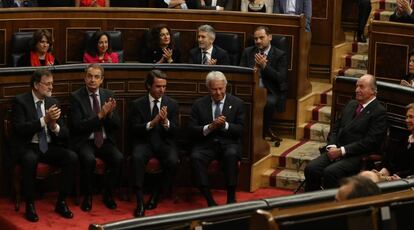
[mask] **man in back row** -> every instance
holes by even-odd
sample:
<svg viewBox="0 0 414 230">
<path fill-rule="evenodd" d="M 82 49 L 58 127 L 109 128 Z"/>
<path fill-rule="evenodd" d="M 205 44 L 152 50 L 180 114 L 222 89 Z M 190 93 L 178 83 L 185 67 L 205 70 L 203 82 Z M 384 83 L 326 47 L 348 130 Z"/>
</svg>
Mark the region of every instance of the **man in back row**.
<svg viewBox="0 0 414 230">
<path fill-rule="evenodd" d="M 215 30 L 212 26 L 208 25 L 203 25 L 198 28 L 197 37 L 198 42 L 198 46 L 190 50 L 190 55 L 188 63 L 193 64 L 216 65 L 230 65 L 230 59 L 227 51 L 213 44 L 215 40 L 216 36 Z"/>
</svg>

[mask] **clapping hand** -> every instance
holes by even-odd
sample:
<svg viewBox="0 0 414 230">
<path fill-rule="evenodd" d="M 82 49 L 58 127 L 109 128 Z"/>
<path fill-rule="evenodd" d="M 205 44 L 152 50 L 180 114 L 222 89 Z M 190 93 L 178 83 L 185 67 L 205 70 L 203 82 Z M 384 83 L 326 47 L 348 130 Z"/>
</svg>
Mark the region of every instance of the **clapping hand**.
<svg viewBox="0 0 414 230">
<path fill-rule="evenodd" d="M 60 118 L 61 113 L 61 109 L 56 105 L 52 105 L 49 109 L 45 110 L 45 114 L 44 119 L 45 122 L 53 131 L 56 127 L 57 120 Z"/>
<path fill-rule="evenodd" d="M 224 127 L 226 121 L 226 117 L 222 115 L 219 116 L 215 119 L 213 121 L 208 127 L 209 129 L 213 131 L 214 130 L 219 129 L 223 127 Z"/>
<path fill-rule="evenodd" d="M 255 56 L 255 68 L 259 69 L 257 68 L 264 69 L 266 67 L 267 63 L 268 59 L 267 61 L 267 56 L 263 54 L 257 53 Z"/>
</svg>

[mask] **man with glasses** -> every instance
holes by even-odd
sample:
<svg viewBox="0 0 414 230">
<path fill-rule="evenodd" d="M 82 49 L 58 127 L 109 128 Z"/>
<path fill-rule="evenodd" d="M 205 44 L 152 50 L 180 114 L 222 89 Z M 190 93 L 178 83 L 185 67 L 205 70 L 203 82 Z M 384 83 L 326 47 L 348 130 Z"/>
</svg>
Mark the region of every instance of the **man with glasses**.
<svg viewBox="0 0 414 230">
<path fill-rule="evenodd" d="M 95 170 L 96 162 L 96 156 L 102 159 L 105 163 L 105 170 L 106 176 L 104 188 L 103 201 L 106 207 L 110 209 L 115 209 L 117 205 L 112 196 L 112 192 L 120 177 L 122 163 L 124 159 L 122 154 L 118 149 L 116 145 L 116 133 L 120 126 L 120 119 L 116 111 L 116 101 L 113 93 L 109 90 L 100 87 L 103 82 L 104 76 L 104 68 L 98 64 L 92 64 L 86 67 L 85 86 L 72 93 L 70 98 L 71 114 L 72 147 L 78 153 L 81 169 L 81 177 L 85 195 L 81 207 L 82 211 L 89 212 L 92 208 L 92 196 L 93 174 Z"/>
<path fill-rule="evenodd" d="M 35 182 L 37 166 L 39 162 L 43 162 L 54 165 L 61 168 L 62 172 L 60 182 L 60 188 L 55 210 L 59 214 L 65 218 L 73 218 L 73 214 L 69 209 L 65 201 L 66 197 L 71 191 L 74 182 L 77 159 L 76 153 L 63 147 L 62 143 L 66 143 L 68 136 L 68 130 L 65 126 L 61 118 L 61 110 L 58 106 L 57 100 L 51 97 L 53 88 L 53 75 L 47 70 L 42 69 L 34 71 L 30 83 L 32 91 L 18 95 L 13 99 L 12 106 L 12 126 L 11 143 L 13 155 L 17 157 L 17 162 L 21 165 L 22 173 L 22 189 L 26 202 L 25 218 L 32 222 L 37 222 L 39 219 L 34 206 Z"/>
</svg>

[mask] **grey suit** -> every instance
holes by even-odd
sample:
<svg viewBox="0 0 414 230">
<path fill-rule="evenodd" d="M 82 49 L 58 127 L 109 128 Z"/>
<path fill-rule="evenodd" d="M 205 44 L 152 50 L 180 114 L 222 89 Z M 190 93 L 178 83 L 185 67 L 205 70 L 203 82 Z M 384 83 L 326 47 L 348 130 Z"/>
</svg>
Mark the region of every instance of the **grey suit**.
<svg viewBox="0 0 414 230">
<path fill-rule="evenodd" d="M 296 15 L 304 14 L 306 18 L 306 24 L 305 29 L 310 32 L 311 31 L 310 24 L 311 26 L 312 8 L 312 4 L 311 0 L 296 0 L 295 13 Z M 286 14 L 286 4 L 287 0 L 274 0 L 273 10 L 273 14 L 274 13 Z"/>
<path fill-rule="evenodd" d="M 335 123 L 328 137 L 327 145 L 335 145 L 338 147 L 344 147 L 346 154 L 337 160 L 331 161 L 325 153 L 310 162 L 305 169 L 306 184 L 305 191 L 318 190 L 322 184 L 321 178 L 323 177 L 323 182 L 324 188 L 330 188 L 337 187 L 340 179 L 347 176 L 350 176 L 359 172 L 361 159 L 365 155 L 377 151 L 381 145 L 386 135 L 387 129 L 387 124 L 386 111 L 379 101 L 375 99 L 365 107 L 359 115 L 354 114 L 359 103 L 355 100 L 350 101 L 344 108 L 339 119 Z"/>
</svg>

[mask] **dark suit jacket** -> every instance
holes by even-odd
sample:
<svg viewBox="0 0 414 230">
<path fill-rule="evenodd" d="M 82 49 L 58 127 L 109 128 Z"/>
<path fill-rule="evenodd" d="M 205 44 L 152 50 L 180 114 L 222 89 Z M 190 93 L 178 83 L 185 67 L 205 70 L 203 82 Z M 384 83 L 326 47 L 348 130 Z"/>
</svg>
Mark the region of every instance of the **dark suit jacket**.
<svg viewBox="0 0 414 230">
<path fill-rule="evenodd" d="M 287 54 L 282 50 L 272 46 L 267 56 L 268 62 L 265 68 L 260 71 L 261 78 L 264 85 L 270 92 L 278 98 L 277 105 L 277 112 L 283 112 L 285 108 L 288 86 L 287 70 L 288 70 L 287 58 Z M 240 63 L 240 66 L 248 67 L 253 68 L 255 65 L 255 56 L 259 51 L 256 46 L 251 46 L 246 48 L 243 52 Z"/>
<path fill-rule="evenodd" d="M 189 9 L 198 9 L 199 7 L 199 0 L 186 0 L 186 3 Z M 165 3 L 164 0 L 156 0 L 156 7 L 159 8 L 168 8 L 168 4 Z"/>
<path fill-rule="evenodd" d="M 312 4 L 311 0 L 296 0 L 295 10 L 295 14 L 300 15 L 300 14 L 304 14 L 306 19 L 306 25 L 305 27 L 306 31 L 311 31 L 310 27 L 312 14 Z M 277 13 L 284 14 L 286 13 L 286 4 L 287 0 L 274 0 L 273 9 L 273 13 Z"/>
<path fill-rule="evenodd" d="M 327 144 L 329 145 L 334 144 L 338 147 L 344 146 L 346 152 L 345 157 L 349 157 L 371 153 L 378 150 L 385 138 L 388 126 L 387 125 L 387 117 L 385 108 L 380 103 L 377 98 L 365 107 L 359 115 L 355 117 L 355 112 L 359 103 L 355 100 L 351 100 L 344 108 L 339 119 L 336 122 L 329 134 Z"/>
<path fill-rule="evenodd" d="M 414 12 L 410 15 L 397 16 L 396 11 L 391 15 L 389 20 L 394 22 L 409 23 L 414 23 Z"/>
<path fill-rule="evenodd" d="M 232 10 L 232 3 L 231 5 L 232 0 L 217 0 L 217 2 L 215 6 L 211 6 L 212 2 L 212 0 L 205 0 L 205 5 L 204 7 L 200 6 L 200 9 L 203 9 L 216 10 L 216 6 L 222 7 L 226 9 L 224 10 Z M 230 2 L 229 3 L 229 4 L 226 3 Z"/>
<path fill-rule="evenodd" d="M 227 51 L 215 45 L 213 45 L 213 49 L 212 51 L 211 58 L 215 59 L 217 60 L 216 64 L 219 65 L 230 65 L 230 59 Z M 202 54 L 200 48 L 196 47 L 191 50 L 190 49 L 189 63 L 192 64 L 201 64 Z"/>
<path fill-rule="evenodd" d="M 37 115 L 36 105 L 34 103 L 32 92 L 22 94 L 18 95 L 13 99 L 12 106 L 12 133 L 11 137 L 12 143 L 13 148 L 18 152 L 20 152 L 27 148 L 35 134 L 41 131 L 41 124 L 39 119 Z M 60 128 L 59 134 L 57 135 L 48 128 L 48 133 L 51 138 L 51 144 L 65 144 L 67 140 L 68 136 L 68 130 L 63 121 L 62 117 L 56 122 L 59 124 Z M 58 101 L 54 98 L 50 97 L 46 97 L 44 103 L 45 101 L 45 111 L 53 105 L 58 105 Z"/>
<path fill-rule="evenodd" d="M 390 141 L 387 146 L 384 157 L 383 161 L 383 167 L 387 168 L 391 175 L 396 174 L 402 178 L 412 175 L 414 175 L 414 144 L 408 145 L 408 137 L 400 140 Z"/>
<path fill-rule="evenodd" d="M 242 100 L 230 94 L 226 94 L 226 98 L 223 107 L 222 114 L 226 117 L 226 121 L 229 123 L 229 127 L 227 131 L 217 130 L 213 132 L 206 136 L 203 135 L 203 127 L 213 121 L 212 108 L 212 100 L 210 94 L 196 100 L 192 107 L 190 120 L 189 125 L 191 132 L 192 136 L 195 140 L 197 142 L 201 143 L 210 141 L 217 138 L 224 144 L 241 144 L 241 139 L 243 134 L 244 116 L 244 106 Z"/>
<path fill-rule="evenodd" d="M 178 103 L 173 99 L 167 96 L 163 95 L 161 102 L 161 106 L 167 106 L 167 110 L 168 114 L 167 116 L 170 123 L 170 127 L 167 131 L 165 128 L 157 126 L 150 130 L 146 130 L 146 125 L 151 119 L 151 112 L 148 94 L 135 100 L 131 102 L 130 106 L 129 125 L 132 141 L 134 144 L 138 144 L 149 143 L 151 132 L 158 132 L 160 136 L 160 144 L 166 143 L 173 144 L 174 135 L 178 124 Z"/>
<path fill-rule="evenodd" d="M 2 1 L 3 7 L 7 8 L 10 7 L 15 7 L 14 4 L 14 0 L 4 0 Z M 37 0 L 27 0 L 25 6 L 30 7 L 34 7 L 38 6 Z"/>
<path fill-rule="evenodd" d="M 89 137 L 95 130 L 103 127 L 105 130 L 106 138 L 115 145 L 116 141 L 116 131 L 120 126 L 120 119 L 116 111 L 113 111 L 112 115 L 108 116 L 101 120 L 98 117 L 93 111 L 90 101 L 90 96 L 85 86 L 71 93 L 70 99 L 71 111 L 71 129 L 72 133 L 71 138 L 72 146 L 76 151 L 80 148 L 82 144 L 88 141 Z M 113 98 L 114 96 L 113 92 L 106 89 L 100 88 L 99 91 L 101 105 L 111 97 Z"/>
</svg>

